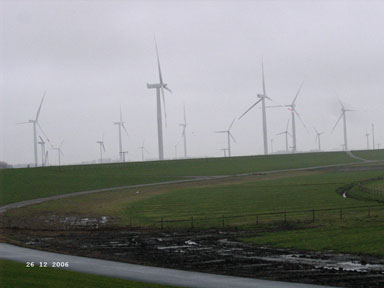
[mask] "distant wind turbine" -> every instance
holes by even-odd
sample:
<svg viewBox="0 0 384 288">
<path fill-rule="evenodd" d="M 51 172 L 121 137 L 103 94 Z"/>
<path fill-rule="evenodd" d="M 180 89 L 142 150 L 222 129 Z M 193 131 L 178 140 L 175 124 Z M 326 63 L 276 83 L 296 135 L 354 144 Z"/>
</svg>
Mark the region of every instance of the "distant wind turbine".
<svg viewBox="0 0 384 288">
<path fill-rule="evenodd" d="M 41 136 L 39 136 L 40 140 L 40 141 L 37 143 L 41 145 L 41 153 L 42 161 L 42 165 L 44 168 L 46 161 L 45 159 L 46 155 L 45 146 L 45 142 Z"/>
<path fill-rule="evenodd" d="M 126 161 L 126 159 L 125 155 L 128 154 L 128 151 L 122 151 L 121 154 L 123 157 L 123 163 L 127 162 Z"/>
<path fill-rule="evenodd" d="M 333 133 L 337 125 L 341 119 L 342 118 L 343 118 L 344 130 L 344 142 L 343 146 L 345 151 L 348 151 L 348 146 L 347 133 L 346 116 L 346 112 L 354 111 L 355 110 L 351 110 L 345 109 L 345 108 L 342 102 L 339 100 L 341 107 L 341 112 L 340 116 L 334 126 L 332 130 L 332 134 Z"/>
<path fill-rule="evenodd" d="M 228 130 L 219 131 L 215 131 L 215 133 L 227 133 L 228 149 L 227 147 L 228 155 L 230 158 L 231 156 L 231 144 L 230 146 L 231 138 L 236 144 L 236 141 L 234 137 L 233 136 L 230 131 L 236 119 L 235 117 L 230 125 L 228 129 Z"/>
<path fill-rule="evenodd" d="M 280 133 L 279 133 L 275 135 L 280 135 L 285 134 L 286 144 L 286 151 L 288 154 L 289 150 L 288 139 L 288 135 L 290 135 L 291 137 L 291 135 L 288 130 L 289 122 L 291 120 L 288 120 L 286 128 L 286 130 Z"/>
<path fill-rule="evenodd" d="M 58 165 L 61 166 L 61 156 L 63 156 L 64 155 L 61 150 L 62 145 L 63 145 L 64 140 L 63 140 L 58 147 L 53 147 L 50 149 L 55 150 L 58 152 Z"/>
<path fill-rule="evenodd" d="M 221 150 L 223 151 L 224 155 L 224 157 L 227 157 L 227 153 L 225 152 L 227 152 L 227 148 L 222 148 Z"/>
<path fill-rule="evenodd" d="M 186 132 L 187 122 L 186 118 L 185 105 L 184 106 L 184 123 L 180 123 L 179 125 L 183 127 L 182 134 L 182 136 L 184 140 L 184 158 L 187 158 L 187 145 Z"/>
<path fill-rule="evenodd" d="M 144 140 L 142 146 L 141 146 L 137 148 L 141 150 L 142 157 L 142 161 L 144 161 L 144 152 L 147 152 L 148 153 L 147 149 L 146 149 L 144 144 L 145 142 Z"/>
<path fill-rule="evenodd" d="M 103 160 L 102 155 L 104 149 L 104 153 L 106 150 L 104 144 L 104 137 L 102 137 L 102 140 L 96 142 L 98 145 L 99 143 L 100 149 L 100 163 L 104 163 L 101 161 Z"/>
<path fill-rule="evenodd" d="M 37 142 L 37 125 L 45 137 L 46 136 L 38 121 L 39 116 L 43 102 L 46 92 L 45 92 L 42 98 L 41 102 L 37 111 L 35 119 L 30 120 L 26 122 L 21 122 L 16 124 L 23 124 L 32 123 L 33 125 L 33 135 L 34 153 L 34 157 L 35 167 L 39 166 L 38 165 L 38 161 Z M 48 137 L 46 137 L 48 140 L 49 141 Z"/>
<path fill-rule="evenodd" d="M 123 162 L 124 155 L 122 149 L 122 143 L 121 128 L 123 128 L 127 136 L 128 136 L 128 133 L 126 128 L 122 119 L 122 115 L 121 108 L 120 106 L 120 121 L 116 122 L 113 123 L 116 125 L 118 125 L 118 129 L 119 143 L 119 151 L 120 161 Z M 125 160 L 124 161 L 125 163 Z"/>
<path fill-rule="evenodd" d="M 320 132 L 320 134 L 316 128 L 314 128 L 316 135 L 315 143 L 316 142 L 318 142 L 318 150 L 321 151 L 321 138 L 320 140 L 321 135 L 325 133 L 326 132 Z"/>
<path fill-rule="evenodd" d="M 163 102 L 164 111 L 165 123 L 166 121 L 166 113 L 165 104 L 164 89 L 171 93 L 173 92 L 168 88 L 166 83 L 163 82 L 158 51 L 156 40 L 155 39 L 155 43 L 157 58 L 158 67 L 159 79 L 159 83 L 153 84 L 147 84 L 147 88 L 150 89 L 156 89 L 157 105 L 157 115 L 158 137 L 159 159 L 159 160 L 163 160 L 164 158 L 163 139 L 162 122 L 161 101 L 161 97 Z"/>
<path fill-rule="evenodd" d="M 268 153 L 268 145 L 267 128 L 266 109 L 265 103 L 265 99 L 267 99 L 271 100 L 272 99 L 268 97 L 266 93 L 265 83 L 263 61 L 262 64 L 262 78 L 263 94 L 257 94 L 257 98 L 261 98 L 257 101 L 239 117 L 239 120 L 245 115 L 260 102 L 262 103 L 262 114 L 263 132 L 264 150 L 264 154 L 267 155 Z"/>
<path fill-rule="evenodd" d="M 375 146 L 375 136 L 374 132 L 375 134 L 374 128 L 374 124 L 373 123 L 371 124 L 372 130 L 372 141 L 373 145 L 372 143 L 373 150 L 376 149 Z"/>
<path fill-rule="evenodd" d="M 370 134 L 367 132 L 365 135 L 367 139 L 367 150 L 371 149 L 368 147 L 370 147 L 369 144 L 369 138 Z"/>
</svg>

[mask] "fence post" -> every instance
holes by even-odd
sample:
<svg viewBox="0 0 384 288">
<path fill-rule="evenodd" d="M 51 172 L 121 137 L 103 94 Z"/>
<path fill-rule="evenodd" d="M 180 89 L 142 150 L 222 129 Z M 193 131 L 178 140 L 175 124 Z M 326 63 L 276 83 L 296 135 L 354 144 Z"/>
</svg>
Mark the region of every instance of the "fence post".
<svg viewBox="0 0 384 288">
<path fill-rule="evenodd" d="M 226 226 L 225 225 L 225 222 L 224 215 L 222 215 L 222 227 Z"/>
<path fill-rule="evenodd" d="M 312 209 L 312 222 L 315 222 L 315 211 L 316 210 Z"/>
<path fill-rule="evenodd" d="M 161 217 L 161 229 L 163 229 L 163 217 Z"/>
<path fill-rule="evenodd" d="M 340 208 L 340 220 L 342 220 L 342 215 L 343 217 L 342 212 L 342 208 Z"/>
<path fill-rule="evenodd" d="M 194 220 L 192 215 L 191 217 L 191 227 L 193 230 L 194 226 Z"/>
</svg>

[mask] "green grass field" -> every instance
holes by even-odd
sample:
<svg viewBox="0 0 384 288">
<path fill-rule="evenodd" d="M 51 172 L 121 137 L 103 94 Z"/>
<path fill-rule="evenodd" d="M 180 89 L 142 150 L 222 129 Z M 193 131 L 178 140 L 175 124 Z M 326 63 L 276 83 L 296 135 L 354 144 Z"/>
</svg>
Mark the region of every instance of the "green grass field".
<svg viewBox="0 0 384 288">
<path fill-rule="evenodd" d="M 214 158 L 181 160 L 108 164 L 34 168 L 12 169 L 0 170 L 0 205 L 31 199 L 48 196 L 94 189 L 167 181 L 181 178 L 185 176 L 196 176 L 221 175 L 298 168 L 315 166 L 359 162 L 342 152 L 324 152 L 320 153 L 313 153 L 261 156 L 255 156 L 224 158 Z M 384 154 L 384 150 L 366 152 L 369 154 L 374 152 L 374 157 Z"/>
<path fill-rule="evenodd" d="M 364 150 L 352 151 L 354 155 L 355 155 L 364 159 L 369 160 L 384 160 L 384 150 L 382 149 L 379 149 L 375 150 Z"/>
<path fill-rule="evenodd" d="M 166 286 L 148 283 L 139 282 L 120 279 L 88 274 L 62 270 L 55 268 L 43 268 L 35 267 L 26 269 L 25 264 L 6 260 L 0 260 L 0 287 L 5 288 L 64 288 L 99 288 L 109 287 L 113 288 L 117 287 L 134 288 L 170 288 L 175 286 Z"/>
</svg>

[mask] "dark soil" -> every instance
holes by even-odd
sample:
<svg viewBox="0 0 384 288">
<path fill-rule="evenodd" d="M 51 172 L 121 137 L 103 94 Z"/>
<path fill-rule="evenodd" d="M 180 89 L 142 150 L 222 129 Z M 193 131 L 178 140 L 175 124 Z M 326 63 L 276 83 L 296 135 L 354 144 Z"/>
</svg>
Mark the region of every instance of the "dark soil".
<svg viewBox="0 0 384 288">
<path fill-rule="evenodd" d="M 229 275 L 284 281 L 308 283 L 344 287 L 384 287 L 384 260 L 373 257 L 340 254 L 334 253 L 305 252 L 286 249 L 280 249 L 257 246 L 236 241 L 236 239 L 249 236 L 250 231 L 222 230 L 184 231 L 154 231 L 131 229 L 118 229 L 83 231 L 40 231 L 9 229 L 3 231 L 8 242 L 13 242 L 28 247 L 76 255 L 106 259 L 124 262 Z"/>
</svg>

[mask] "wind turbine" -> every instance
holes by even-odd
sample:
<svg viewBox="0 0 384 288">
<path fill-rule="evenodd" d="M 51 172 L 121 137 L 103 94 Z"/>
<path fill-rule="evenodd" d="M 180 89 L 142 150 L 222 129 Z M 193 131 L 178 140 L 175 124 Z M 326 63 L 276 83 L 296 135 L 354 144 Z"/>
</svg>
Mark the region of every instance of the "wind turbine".
<svg viewBox="0 0 384 288">
<path fill-rule="evenodd" d="M 219 131 L 215 131 L 215 133 L 227 133 L 228 149 L 227 147 L 228 152 L 228 156 L 231 157 L 231 150 L 230 141 L 231 137 L 232 139 L 236 144 L 236 141 L 232 134 L 230 132 L 231 129 L 236 119 L 237 118 L 234 118 L 228 129 L 228 130 Z"/>
<path fill-rule="evenodd" d="M 367 150 L 369 150 L 369 138 L 370 134 L 368 132 L 364 135 L 367 137 Z"/>
<path fill-rule="evenodd" d="M 227 157 L 227 152 L 226 154 L 227 148 L 222 148 L 221 150 L 223 151 L 224 155 L 224 157 Z"/>
<path fill-rule="evenodd" d="M 61 150 L 62 145 L 64 141 L 65 140 L 63 140 L 58 147 L 54 147 L 50 148 L 53 150 L 57 150 L 58 154 L 58 161 L 60 167 L 61 165 L 61 155 L 64 155 Z"/>
<path fill-rule="evenodd" d="M 289 122 L 289 120 L 288 120 L 286 128 L 286 130 L 280 133 L 279 133 L 275 135 L 280 135 L 285 134 L 286 144 L 286 151 L 288 154 L 289 150 L 288 139 L 288 135 L 291 135 L 288 130 Z"/>
<path fill-rule="evenodd" d="M 98 143 L 100 147 L 100 163 L 102 163 L 102 155 L 103 149 L 105 153 L 106 150 L 104 144 L 104 138 L 103 136 L 101 141 L 97 141 L 96 143 Z"/>
<path fill-rule="evenodd" d="M 315 143 L 316 142 L 318 142 L 318 150 L 321 151 L 321 141 L 320 136 L 326 132 L 320 132 L 320 134 L 316 128 L 314 128 L 316 135 Z"/>
<path fill-rule="evenodd" d="M 43 130 L 38 122 L 39 115 L 41 110 L 42 104 L 45 97 L 46 92 L 45 91 L 41 101 L 41 102 L 37 111 L 35 119 L 30 120 L 26 122 L 21 122 L 16 124 L 23 124 L 32 123 L 33 125 L 33 135 L 34 153 L 34 157 L 35 167 L 39 166 L 38 165 L 38 161 L 37 142 L 37 133 L 36 135 L 37 130 L 37 126 L 38 126 L 42 133 L 45 135 L 44 131 Z M 47 139 L 49 138 L 47 137 L 46 137 Z"/>
<path fill-rule="evenodd" d="M 266 108 L 281 107 L 289 107 L 287 108 L 291 111 L 292 129 L 292 138 L 293 142 L 292 147 L 292 153 L 294 153 L 297 151 L 296 132 L 295 115 L 298 117 L 305 129 L 306 127 L 306 126 L 296 109 L 296 105 L 295 103 L 297 99 L 302 87 L 304 82 L 302 82 L 291 104 L 285 105 L 269 106 Z"/>
<path fill-rule="evenodd" d="M 354 111 L 355 110 L 351 110 L 345 109 L 345 108 L 341 101 L 339 100 L 341 107 L 342 107 L 340 116 L 334 126 L 332 130 L 332 134 L 333 133 L 337 125 L 341 119 L 342 118 L 343 118 L 344 130 L 344 142 L 343 146 L 345 151 L 348 151 L 347 131 L 346 120 L 346 112 Z"/>
<path fill-rule="evenodd" d="M 147 152 L 148 153 L 147 149 L 145 148 L 144 143 L 145 142 L 144 140 L 142 146 L 138 147 L 138 149 L 141 149 L 142 159 L 143 162 L 144 160 L 144 152 Z"/>
<path fill-rule="evenodd" d="M 182 136 L 184 140 L 184 158 L 187 158 L 187 148 L 186 131 L 187 123 L 186 119 L 185 104 L 184 106 L 184 123 L 182 123 L 178 124 L 183 127 Z"/>
<path fill-rule="evenodd" d="M 374 124 L 373 123 L 371 124 L 372 130 L 372 141 L 373 145 L 372 143 L 373 150 L 376 149 L 375 146 L 375 140 L 374 131 L 375 133 L 374 128 Z"/>
<path fill-rule="evenodd" d="M 122 115 L 121 108 L 120 106 L 120 121 L 118 122 L 114 122 L 115 125 L 118 125 L 118 129 L 119 143 L 119 149 L 120 161 L 122 162 L 124 161 L 125 163 L 125 156 L 123 155 L 122 146 L 121 128 L 123 128 L 127 136 L 128 136 L 128 133 L 126 128 L 122 119 Z"/>
<path fill-rule="evenodd" d="M 41 136 L 39 136 L 40 140 L 40 141 L 37 143 L 41 145 L 41 152 L 42 162 L 42 166 L 45 166 L 46 161 L 45 159 L 46 155 L 45 148 L 45 142 Z"/>
<path fill-rule="evenodd" d="M 122 151 L 121 153 L 123 157 L 123 161 L 125 164 L 126 160 L 125 155 L 128 154 L 128 151 Z"/>
<path fill-rule="evenodd" d="M 239 117 L 239 120 L 245 115 L 260 102 L 262 103 L 262 114 L 263 132 L 264 150 L 264 154 L 267 155 L 268 153 L 268 145 L 267 128 L 266 109 L 265 103 L 265 99 L 267 99 L 272 100 L 266 94 L 265 81 L 264 76 L 264 72 L 263 61 L 262 64 L 262 78 L 263 94 L 257 94 L 257 97 L 260 99 L 257 101 L 247 110 Z"/>
<path fill-rule="evenodd" d="M 163 103 L 164 111 L 165 123 L 166 121 L 166 113 L 165 104 L 164 89 L 171 93 L 173 92 L 168 88 L 166 83 L 163 82 L 158 51 L 156 40 L 155 39 L 155 43 L 157 58 L 158 67 L 159 79 L 159 83 L 153 84 L 147 84 L 147 88 L 150 89 L 156 89 L 157 107 L 157 115 L 158 137 L 159 159 L 160 160 L 164 160 L 163 139 L 162 122 L 161 101 L 161 97 Z"/>
</svg>

